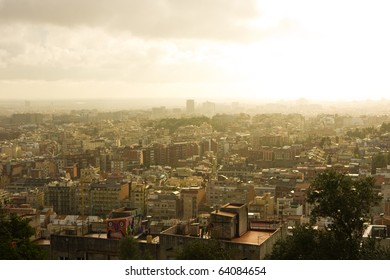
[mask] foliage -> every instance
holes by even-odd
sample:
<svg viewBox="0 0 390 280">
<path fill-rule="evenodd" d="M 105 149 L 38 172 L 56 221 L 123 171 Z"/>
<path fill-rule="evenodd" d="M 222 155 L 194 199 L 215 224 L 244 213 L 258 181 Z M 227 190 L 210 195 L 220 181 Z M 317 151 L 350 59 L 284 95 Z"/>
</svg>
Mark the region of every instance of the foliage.
<svg viewBox="0 0 390 280">
<path fill-rule="evenodd" d="M 390 123 L 382 123 L 382 124 L 379 130 L 381 133 L 386 133 L 390 132 Z"/>
<path fill-rule="evenodd" d="M 159 120 L 155 125 L 156 128 L 163 128 L 168 129 L 170 133 L 172 133 L 176 131 L 179 127 L 183 126 L 194 125 L 199 126 L 203 124 L 203 123 L 207 123 L 210 124 L 210 120 L 208 117 L 202 116 L 200 117 L 182 118 L 178 119 L 174 118 L 167 118 Z"/>
<path fill-rule="evenodd" d="M 205 239 L 200 240 L 198 239 L 184 244 L 182 248 L 178 250 L 177 259 L 182 260 L 228 260 L 232 258 L 232 255 L 230 251 L 226 249 L 221 246 L 221 242 L 217 240 L 203 240 Z"/>
<path fill-rule="evenodd" d="M 127 237 L 122 239 L 121 238 L 119 245 L 119 249 L 120 259 L 125 260 L 144 260 L 152 258 L 149 255 L 142 252 L 138 243 L 137 240 L 132 237 Z"/>
<path fill-rule="evenodd" d="M 289 236 L 285 239 L 277 241 L 273 248 L 272 253 L 266 256 L 267 259 L 282 260 L 340 260 L 345 259 L 378 260 L 385 260 L 390 259 L 390 248 L 381 246 L 378 240 L 374 239 L 366 239 L 358 244 L 354 244 L 355 254 L 351 255 L 350 246 L 334 232 L 330 230 L 316 230 L 307 225 L 305 226 L 299 226 L 293 230 L 293 235 Z"/>
<path fill-rule="evenodd" d="M 219 132 L 227 132 L 232 126 L 240 123 L 244 121 L 247 121 L 250 116 L 246 114 L 217 114 L 211 118 L 211 122 L 210 123 L 214 130 L 218 131 Z"/>
<path fill-rule="evenodd" d="M 320 147 L 323 149 L 327 147 L 331 146 L 332 142 L 330 138 L 331 137 L 326 136 L 328 137 L 322 137 L 320 143 Z"/>
<path fill-rule="evenodd" d="M 373 127 L 367 127 L 363 128 L 358 128 L 352 129 L 346 132 L 346 135 L 350 137 L 363 139 L 370 135 L 372 135 L 376 133 L 378 131 Z"/>
<path fill-rule="evenodd" d="M 11 214 L 10 216 L 2 216 L 0 219 L 0 259 L 17 260 L 17 259 L 22 260 L 36 260 L 45 259 L 45 256 L 42 250 L 35 244 L 30 241 L 29 237 L 34 234 L 34 230 L 29 224 L 29 220 L 22 219 L 15 214 Z"/>
<path fill-rule="evenodd" d="M 314 206 L 311 213 L 312 222 L 314 222 L 319 218 L 331 217 L 332 221 L 330 228 L 346 239 L 350 240 L 361 235 L 363 228 L 363 224 L 370 218 L 369 214 L 371 207 L 378 204 L 380 200 L 380 196 L 374 192 L 374 179 L 370 177 L 354 180 L 346 174 L 337 172 L 333 169 L 329 169 L 318 175 L 315 179 L 308 191 L 307 197 L 307 201 Z"/>
<path fill-rule="evenodd" d="M 372 170 L 372 174 L 376 174 L 376 168 L 383 168 L 387 166 L 390 162 L 390 153 L 381 153 L 374 155 L 372 158 L 372 165 L 371 163 Z"/>
<path fill-rule="evenodd" d="M 265 257 L 268 259 L 283 260 L 317 260 L 340 259 L 344 259 L 344 251 L 341 243 L 342 243 L 332 231 L 319 231 L 308 225 L 303 225 L 296 228 L 292 231 L 293 234 L 285 239 L 282 239 L 276 242 L 271 253 Z"/>
<path fill-rule="evenodd" d="M 361 259 L 370 260 L 389 260 L 390 258 L 390 247 L 385 247 L 380 245 L 380 239 L 372 238 L 370 238 L 363 241 L 362 244 L 360 253 Z"/>
<path fill-rule="evenodd" d="M 158 129 L 161 128 L 168 129 L 170 133 L 175 132 L 179 127 L 191 125 L 199 126 L 205 123 L 210 124 L 214 130 L 221 132 L 226 132 L 229 126 L 233 124 L 238 122 L 250 120 L 250 115 L 242 113 L 240 114 L 220 114 L 214 115 L 211 119 L 205 116 L 192 117 L 184 118 L 176 119 L 178 118 L 166 118 L 156 121 L 151 122 L 147 125 L 152 126 Z"/>
<path fill-rule="evenodd" d="M 307 202 L 313 205 L 311 213 L 311 224 L 296 228 L 293 232 L 293 235 L 277 242 L 274 247 L 272 252 L 268 257 L 271 259 L 358 259 L 387 258 L 389 250 L 368 242 L 363 242 L 363 236 L 364 224 L 370 217 L 369 213 L 372 206 L 376 205 L 380 201 L 380 196 L 374 192 L 374 179 L 370 177 L 355 180 L 346 174 L 337 172 L 335 170 L 329 169 L 318 175 L 312 183 L 307 194 Z M 312 229 L 312 225 L 320 218 L 330 218 L 332 222 L 328 227 L 322 230 L 316 230 Z"/>
</svg>

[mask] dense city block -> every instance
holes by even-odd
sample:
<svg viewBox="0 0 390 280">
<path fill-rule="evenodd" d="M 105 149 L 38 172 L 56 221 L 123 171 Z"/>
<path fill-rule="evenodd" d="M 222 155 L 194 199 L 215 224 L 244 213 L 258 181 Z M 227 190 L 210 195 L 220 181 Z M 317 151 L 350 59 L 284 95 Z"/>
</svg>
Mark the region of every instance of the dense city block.
<svg viewBox="0 0 390 280">
<path fill-rule="evenodd" d="M 87 109 L 54 112 L 25 110 L 17 113 L 3 113 L 0 119 L 0 200 L 2 220 L 10 218 L 27 221 L 32 230 L 29 240 L 43 250 L 47 259 L 109 259 L 134 258 L 155 259 L 198 258 L 263 259 L 270 256 L 274 245 L 292 235 L 295 229 L 310 224 L 313 231 L 328 228 L 336 223 L 336 218 L 319 216 L 313 223 L 312 211 L 318 201 L 308 198 L 309 191 L 319 175 L 331 170 L 347 178 L 354 184 L 371 177 L 373 181 L 369 191 L 378 197 L 367 213 L 361 233 L 363 238 L 378 237 L 387 247 L 390 222 L 390 115 L 354 115 L 337 113 L 269 113 L 255 112 L 243 113 L 234 103 L 229 111 L 218 112 L 216 103 L 208 102 L 199 105 L 188 99 L 185 109 L 160 107 L 151 109 L 110 111 Z M 20 240 L 10 238 L 8 249 L 16 248 Z"/>
</svg>

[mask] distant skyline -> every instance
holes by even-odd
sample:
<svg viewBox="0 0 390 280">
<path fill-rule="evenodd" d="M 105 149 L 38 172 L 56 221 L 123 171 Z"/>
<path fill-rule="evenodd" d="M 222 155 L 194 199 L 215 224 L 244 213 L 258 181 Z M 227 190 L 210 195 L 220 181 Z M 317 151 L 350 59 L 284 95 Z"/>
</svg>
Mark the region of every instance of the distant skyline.
<svg viewBox="0 0 390 280">
<path fill-rule="evenodd" d="M 64 1 L 40 0 L 0 0 L 0 99 L 34 100 L 39 99 L 140 99 L 144 98 L 163 99 L 173 98 L 203 100 L 254 100 L 259 101 L 300 99 L 338 101 L 390 98 L 390 31 L 390 2 L 383 0 L 337 0 L 318 1 L 302 0 L 250 0 L 246 1 L 234 0 L 68 0 Z"/>
</svg>

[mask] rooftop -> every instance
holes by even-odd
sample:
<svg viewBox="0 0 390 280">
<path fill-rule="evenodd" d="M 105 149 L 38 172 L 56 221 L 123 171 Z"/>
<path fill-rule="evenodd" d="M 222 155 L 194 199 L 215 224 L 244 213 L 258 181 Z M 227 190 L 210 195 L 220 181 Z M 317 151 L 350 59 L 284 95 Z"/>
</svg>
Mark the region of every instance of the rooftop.
<svg viewBox="0 0 390 280">
<path fill-rule="evenodd" d="M 35 241 L 34 242 L 34 243 L 41 246 L 46 245 L 50 245 L 50 240 L 43 239 L 39 239 Z"/>
<path fill-rule="evenodd" d="M 210 214 L 221 216 L 230 217 L 234 217 L 238 214 L 234 213 L 226 212 L 222 211 L 218 210 L 220 211 L 214 211 Z"/>
<path fill-rule="evenodd" d="M 255 231 L 251 230 L 249 231 L 248 231 L 243 235 L 239 237 L 231 239 L 231 242 L 258 245 L 262 244 L 265 241 L 273 234 L 273 232 L 267 231 Z"/>
<path fill-rule="evenodd" d="M 86 237 L 97 238 L 104 239 L 108 239 L 107 237 L 107 233 L 103 232 L 101 233 L 91 233 L 83 236 Z"/>
<path fill-rule="evenodd" d="M 242 207 L 244 204 L 240 204 L 230 203 L 228 204 L 223 206 L 223 208 L 234 208 L 234 209 Z"/>
</svg>

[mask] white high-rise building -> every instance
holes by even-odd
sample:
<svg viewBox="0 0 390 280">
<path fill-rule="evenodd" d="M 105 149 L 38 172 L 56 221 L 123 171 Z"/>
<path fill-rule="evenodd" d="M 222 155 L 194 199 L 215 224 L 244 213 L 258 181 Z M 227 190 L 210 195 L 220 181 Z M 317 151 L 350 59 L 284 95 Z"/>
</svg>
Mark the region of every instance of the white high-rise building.
<svg viewBox="0 0 390 280">
<path fill-rule="evenodd" d="M 186 113 L 189 114 L 194 114 L 195 110 L 195 103 L 193 99 L 188 99 L 186 102 Z"/>
</svg>

